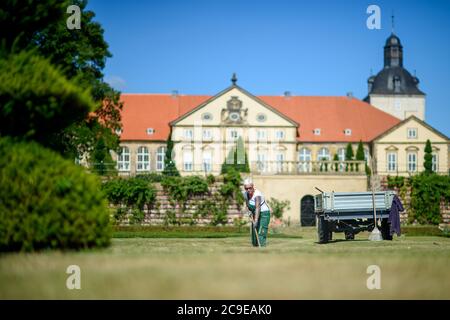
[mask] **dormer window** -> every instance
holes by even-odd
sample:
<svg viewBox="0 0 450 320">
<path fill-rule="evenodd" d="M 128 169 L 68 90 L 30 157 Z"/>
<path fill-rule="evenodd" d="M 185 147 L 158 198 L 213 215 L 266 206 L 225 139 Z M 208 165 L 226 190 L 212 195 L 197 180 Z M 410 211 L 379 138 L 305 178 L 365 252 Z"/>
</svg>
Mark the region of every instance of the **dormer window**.
<svg viewBox="0 0 450 320">
<path fill-rule="evenodd" d="M 122 129 L 116 129 L 115 131 L 116 135 L 119 135 L 119 137 L 122 133 Z"/>
<path fill-rule="evenodd" d="M 320 128 L 316 128 L 313 130 L 313 134 L 316 135 L 321 135 L 321 129 Z"/>
<path fill-rule="evenodd" d="M 351 136 L 352 132 L 352 130 L 348 128 L 344 130 L 344 134 L 347 136 Z"/>
<path fill-rule="evenodd" d="M 401 81 L 399 76 L 394 76 L 393 80 L 394 84 L 394 92 L 400 92 L 400 89 Z"/>
<path fill-rule="evenodd" d="M 155 133 L 155 129 L 153 128 L 147 128 L 146 132 L 147 132 L 148 135 L 153 135 Z"/>
<path fill-rule="evenodd" d="M 407 138 L 410 139 L 417 139 L 418 135 L 417 134 L 417 128 L 408 128 L 407 131 Z"/>
</svg>

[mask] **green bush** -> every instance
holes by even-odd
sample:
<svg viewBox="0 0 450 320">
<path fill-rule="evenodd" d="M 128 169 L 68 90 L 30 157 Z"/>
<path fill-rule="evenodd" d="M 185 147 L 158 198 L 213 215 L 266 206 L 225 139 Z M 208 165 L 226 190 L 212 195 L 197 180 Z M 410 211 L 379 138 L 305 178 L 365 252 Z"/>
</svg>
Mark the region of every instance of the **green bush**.
<svg viewBox="0 0 450 320">
<path fill-rule="evenodd" d="M 398 188 L 400 188 L 404 186 L 405 184 L 405 177 L 399 176 L 389 176 L 387 177 L 388 187 L 389 189 Z"/>
<path fill-rule="evenodd" d="M 201 177 L 197 176 L 179 177 L 170 177 L 168 176 L 163 178 L 161 184 L 166 192 L 168 192 L 171 199 L 175 201 L 183 203 L 194 196 L 198 196 L 205 195 L 209 192 L 207 181 Z"/>
<path fill-rule="evenodd" d="M 84 169 L 63 158 L 54 152 L 46 149 L 35 143 L 17 142 L 10 138 L 0 138 L 0 251 L 29 251 L 48 248 L 75 249 L 109 245 L 111 233 L 107 203 L 100 189 L 100 183 L 97 176 L 87 174 Z"/>
<path fill-rule="evenodd" d="M 143 174 L 139 174 L 135 176 L 136 178 L 144 180 L 148 182 L 153 182 L 151 183 L 157 182 L 157 183 L 161 182 L 164 176 L 161 174 L 153 172 L 149 173 Z"/>
<path fill-rule="evenodd" d="M 75 81 L 66 79 L 60 70 L 51 65 L 49 61 L 41 57 L 37 56 L 35 52 L 22 52 L 0 60 L 0 136 L 12 136 L 37 141 L 46 146 L 50 146 L 55 134 L 66 128 L 74 122 L 83 120 L 95 106 L 89 91 L 82 89 Z"/>
<path fill-rule="evenodd" d="M 443 201 L 450 202 L 450 176 L 442 176 L 435 174 L 428 174 L 422 173 L 411 178 L 411 208 L 414 213 L 410 216 L 410 220 L 417 220 L 418 223 L 423 224 L 437 224 L 441 222 L 440 203 Z"/>
<path fill-rule="evenodd" d="M 118 207 L 115 216 L 117 222 L 119 222 L 126 217 L 127 213 L 131 213 L 130 220 L 130 224 L 140 223 L 143 221 L 145 216 L 143 211 L 146 207 L 151 208 L 155 205 L 156 199 L 156 189 L 147 179 L 140 177 L 136 177 L 132 178 L 118 178 L 109 180 L 102 185 L 102 188 L 110 202 Z"/>
<path fill-rule="evenodd" d="M 274 217 L 278 219 L 282 219 L 283 214 L 285 210 L 289 210 L 290 208 L 290 202 L 289 200 L 283 201 L 278 200 L 274 198 L 270 198 L 270 199 L 268 202 L 269 205 L 272 210 L 272 213 Z"/>
</svg>

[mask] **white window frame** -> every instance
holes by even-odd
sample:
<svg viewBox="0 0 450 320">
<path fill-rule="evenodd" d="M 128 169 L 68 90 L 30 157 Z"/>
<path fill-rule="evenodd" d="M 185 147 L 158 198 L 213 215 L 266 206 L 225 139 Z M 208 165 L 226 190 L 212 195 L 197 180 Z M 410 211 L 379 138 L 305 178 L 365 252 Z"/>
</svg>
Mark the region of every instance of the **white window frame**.
<svg viewBox="0 0 450 320">
<path fill-rule="evenodd" d="M 344 130 L 344 134 L 347 136 L 351 136 L 352 134 L 352 130 L 348 128 Z"/>
<path fill-rule="evenodd" d="M 370 159 L 370 151 L 368 149 L 364 148 L 364 159 L 365 161 L 369 161 Z"/>
<path fill-rule="evenodd" d="M 278 140 L 284 140 L 285 138 L 285 134 L 284 130 L 276 130 L 275 135 L 275 139 Z"/>
<path fill-rule="evenodd" d="M 212 151 L 210 150 L 206 150 L 203 153 L 202 164 L 202 168 L 205 172 L 209 172 L 208 173 L 212 171 Z"/>
<path fill-rule="evenodd" d="M 183 167 L 184 171 L 189 172 L 193 171 L 193 151 L 191 150 L 184 150 L 183 153 Z M 189 158 L 188 156 L 189 154 Z"/>
<path fill-rule="evenodd" d="M 123 172 L 129 172 L 130 170 L 130 151 L 128 147 L 121 147 L 119 152 L 118 157 L 117 163 L 118 171 Z"/>
<path fill-rule="evenodd" d="M 136 171 L 142 172 L 143 171 L 150 171 L 150 155 L 149 150 L 147 147 L 143 146 L 139 146 L 137 151 L 136 158 Z"/>
<path fill-rule="evenodd" d="M 299 171 L 302 172 L 311 172 L 312 167 L 311 169 L 312 154 L 311 150 L 308 148 L 304 147 L 299 150 L 298 158 L 299 160 Z"/>
<path fill-rule="evenodd" d="M 417 139 L 418 137 L 418 129 L 416 128 L 407 128 L 407 138 L 410 139 Z M 413 133 L 415 134 L 412 134 Z"/>
<path fill-rule="evenodd" d="M 339 171 L 344 171 L 345 169 L 344 161 L 345 161 L 346 148 L 339 148 L 337 152 L 338 156 L 338 160 L 340 161 L 339 166 Z"/>
<path fill-rule="evenodd" d="M 326 158 L 325 161 L 330 161 L 330 152 L 328 148 L 324 147 L 320 148 L 317 154 L 317 161 L 324 161 L 324 158 Z M 322 151 L 326 151 L 327 152 L 326 156 L 323 152 L 322 154 Z"/>
<path fill-rule="evenodd" d="M 184 139 L 188 141 L 192 141 L 193 139 L 193 129 L 184 129 L 183 135 Z"/>
<path fill-rule="evenodd" d="M 321 129 L 320 128 L 316 128 L 313 130 L 313 134 L 316 135 L 321 135 Z"/>
<path fill-rule="evenodd" d="M 417 152 L 413 152 L 409 151 L 411 152 L 407 152 L 407 171 L 410 172 L 417 172 Z M 412 158 L 414 158 L 414 161 L 412 161 Z"/>
<path fill-rule="evenodd" d="M 279 152 L 275 154 L 276 164 L 276 172 L 282 172 L 283 170 L 283 166 L 284 160 L 285 158 L 284 153 Z"/>
<path fill-rule="evenodd" d="M 267 170 L 267 162 L 266 153 L 260 152 L 258 152 L 257 155 L 257 160 L 258 168 L 260 172 L 266 172 Z"/>
<path fill-rule="evenodd" d="M 434 172 L 438 172 L 439 168 L 438 154 L 437 152 L 433 152 L 432 155 L 432 171 Z"/>
<path fill-rule="evenodd" d="M 159 146 L 161 147 L 158 147 L 156 155 L 156 171 L 163 171 L 165 166 L 164 162 L 166 149 L 164 146 Z"/>
<path fill-rule="evenodd" d="M 202 132 L 203 140 L 212 140 L 212 130 L 210 129 L 203 129 L 203 134 Z"/>
<path fill-rule="evenodd" d="M 239 137 L 239 131 L 235 129 L 229 129 L 228 132 L 228 138 L 232 140 L 237 140 Z"/>
<path fill-rule="evenodd" d="M 263 129 L 257 129 L 257 139 L 258 141 L 262 141 L 267 140 L 267 131 Z"/>
<path fill-rule="evenodd" d="M 397 152 L 394 152 L 390 151 L 392 152 L 387 152 L 386 157 L 386 168 L 387 172 L 397 172 L 398 168 L 397 157 Z"/>
</svg>

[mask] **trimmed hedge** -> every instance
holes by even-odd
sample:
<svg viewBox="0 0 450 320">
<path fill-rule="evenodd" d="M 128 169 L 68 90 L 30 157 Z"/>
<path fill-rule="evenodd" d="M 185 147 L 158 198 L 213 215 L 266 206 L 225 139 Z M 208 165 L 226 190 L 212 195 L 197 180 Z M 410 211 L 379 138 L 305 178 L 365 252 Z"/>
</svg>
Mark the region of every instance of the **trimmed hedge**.
<svg viewBox="0 0 450 320">
<path fill-rule="evenodd" d="M 17 142 L 10 138 L 0 138 L 0 251 L 30 251 L 48 248 L 73 249 L 108 246 L 112 233 L 109 221 L 109 216 L 106 199 L 100 189 L 100 182 L 96 176 L 85 173 L 84 169 L 63 158 L 56 153 L 46 149 L 34 142 Z"/>
</svg>

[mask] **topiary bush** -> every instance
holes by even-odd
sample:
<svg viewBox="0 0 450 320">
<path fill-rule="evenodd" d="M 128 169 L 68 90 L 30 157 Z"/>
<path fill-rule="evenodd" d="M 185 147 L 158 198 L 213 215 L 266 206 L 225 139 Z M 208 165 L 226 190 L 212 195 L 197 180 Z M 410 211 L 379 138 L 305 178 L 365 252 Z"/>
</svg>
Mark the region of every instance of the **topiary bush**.
<svg viewBox="0 0 450 320">
<path fill-rule="evenodd" d="M 100 190 L 100 182 L 97 176 L 87 174 L 84 169 L 63 158 L 55 152 L 46 149 L 34 142 L 19 142 L 9 138 L 0 138 L 0 251 L 30 251 L 48 248 L 75 249 L 106 246 L 110 243 L 111 231 L 107 202 Z"/>
<path fill-rule="evenodd" d="M 69 80 L 65 78 L 62 71 L 52 65 L 48 60 L 37 55 L 33 51 L 14 54 L 0 60 L 0 135 L 18 137 L 29 140 L 37 141 L 46 146 L 51 146 L 54 135 L 60 132 L 75 122 L 83 120 L 96 106 L 92 99 L 89 90 L 82 89 L 75 79 Z"/>
</svg>

